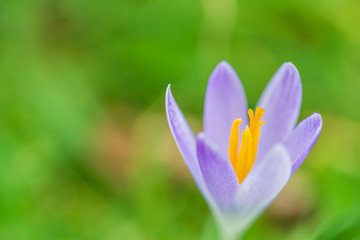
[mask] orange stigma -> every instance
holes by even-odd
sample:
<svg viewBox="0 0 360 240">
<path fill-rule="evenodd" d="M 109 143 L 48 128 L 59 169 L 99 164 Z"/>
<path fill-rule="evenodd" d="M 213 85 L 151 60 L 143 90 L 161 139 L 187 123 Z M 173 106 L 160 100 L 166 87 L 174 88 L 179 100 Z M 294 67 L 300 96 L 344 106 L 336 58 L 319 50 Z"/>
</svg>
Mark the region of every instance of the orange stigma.
<svg viewBox="0 0 360 240">
<path fill-rule="evenodd" d="M 242 132 L 240 151 L 239 148 L 239 126 L 242 122 L 241 119 L 235 119 L 232 126 L 230 135 L 229 146 L 229 157 L 238 179 L 240 185 L 250 171 L 255 161 L 260 134 L 260 126 L 266 123 L 264 121 L 260 122 L 261 119 L 265 111 L 263 108 L 257 107 L 254 115 L 253 109 L 249 109 L 248 111 L 250 123 L 250 127 L 246 125 L 246 129 Z"/>
</svg>

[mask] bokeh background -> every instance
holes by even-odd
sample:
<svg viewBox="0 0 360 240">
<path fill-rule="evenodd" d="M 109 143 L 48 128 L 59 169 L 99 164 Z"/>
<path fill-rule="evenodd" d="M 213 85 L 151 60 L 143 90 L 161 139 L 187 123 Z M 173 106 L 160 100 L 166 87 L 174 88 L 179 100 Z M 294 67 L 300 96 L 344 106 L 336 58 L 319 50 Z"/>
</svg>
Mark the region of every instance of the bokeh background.
<svg viewBox="0 0 360 240">
<path fill-rule="evenodd" d="M 203 101 L 208 77 L 218 62 L 225 59 L 233 66 L 241 78 L 247 94 L 249 105 L 253 107 L 269 79 L 283 62 L 292 61 L 300 71 L 303 85 L 303 102 L 300 120 L 314 112 L 321 113 L 324 121 L 322 134 L 308 158 L 267 211 L 258 219 L 245 236 L 246 239 L 360 239 L 360 2 L 356 0 L 297 0 L 293 1 L 229 0 L 108 0 L 102 1 L 58 0 L 3 0 L 0 6 L 0 239 L 9 240 L 44 239 L 105 239 L 216 239 L 216 230 L 207 206 L 191 177 L 178 151 L 167 126 L 164 103 L 165 89 L 171 82 L 173 93 L 195 132 L 201 131 Z"/>
</svg>

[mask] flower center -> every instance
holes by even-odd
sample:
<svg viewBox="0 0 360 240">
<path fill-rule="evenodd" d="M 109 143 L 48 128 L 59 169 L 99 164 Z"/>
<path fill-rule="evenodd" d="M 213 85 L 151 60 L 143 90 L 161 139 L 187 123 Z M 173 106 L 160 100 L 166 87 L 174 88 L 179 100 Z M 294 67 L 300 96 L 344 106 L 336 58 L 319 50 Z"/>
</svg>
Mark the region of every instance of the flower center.
<svg viewBox="0 0 360 240">
<path fill-rule="evenodd" d="M 232 125 L 230 136 L 229 145 L 229 157 L 238 179 L 240 185 L 250 171 L 255 161 L 256 157 L 257 148 L 259 140 L 260 134 L 260 126 L 266 123 L 264 121 L 260 122 L 261 118 L 265 111 L 263 108 L 257 107 L 255 111 L 255 116 L 252 109 L 249 109 L 248 111 L 250 122 L 250 129 L 247 125 L 246 128 L 242 133 L 240 150 L 238 150 L 239 146 L 239 126 L 242 122 L 241 119 L 235 119 Z"/>
</svg>

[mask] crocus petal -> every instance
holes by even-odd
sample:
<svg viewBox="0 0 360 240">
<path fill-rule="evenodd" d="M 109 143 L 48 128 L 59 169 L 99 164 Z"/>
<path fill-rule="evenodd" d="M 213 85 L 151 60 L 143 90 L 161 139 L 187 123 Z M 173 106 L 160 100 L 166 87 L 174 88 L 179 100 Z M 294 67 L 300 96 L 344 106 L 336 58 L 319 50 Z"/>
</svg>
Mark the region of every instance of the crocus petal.
<svg viewBox="0 0 360 240">
<path fill-rule="evenodd" d="M 232 200 L 234 194 L 238 188 L 239 184 L 235 173 L 229 159 L 224 157 L 218 150 L 210 140 L 206 138 L 204 133 L 199 133 L 197 140 L 197 155 L 201 171 L 208 188 L 208 189 L 212 196 L 221 208 L 226 208 Z"/>
<path fill-rule="evenodd" d="M 207 87 L 204 106 L 204 131 L 207 137 L 218 146 L 222 154 L 227 154 L 231 127 L 233 122 L 237 118 L 241 118 L 243 122 L 240 127 L 240 131 L 242 131 L 248 122 L 246 97 L 241 83 L 236 73 L 233 69 L 227 62 L 224 61 L 219 63 L 211 75 Z"/>
<path fill-rule="evenodd" d="M 292 166 L 292 175 L 296 171 L 303 162 L 313 147 L 319 136 L 322 128 L 322 119 L 320 114 L 315 113 L 310 116 L 302 121 L 294 130 L 285 141 L 285 145 L 287 148 L 290 154 Z"/>
<path fill-rule="evenodd" d="M 271 80 L 264 91 L 259 102 L 258 106 L 266 109 L 262 119 L 267 122 L 262 127 L 258 150 L 258 157 L 261 159 L 275 142 L 282 142 L 287 135 L 292 131 L 297 121 L 299 114 L 301 105 L 302 93 L 302 89 L 300 77 L 297 68 L 291 63 L 284 63 L 276 73 Z"/>
<path fill-rule="evenodd" d="M 284 145 L 278 143 L 271 149 L 262 161 L 256 161 L 252 169 L 241 185 L 234 197 L 233 202 L 233 210 L 226 213 L 224 220 L 223 227 L 228 234 L 229 235 L 236 235 L 245 231 L 256 218 L 275 198 L 290 178 L 291 170 L 290 156 Z"/>
<path fill-rule="evenodd" d="M 180 151 L 195 181 L 202 192 L 204 193 L 205 184 L 200 170 L 196 155 L 196 144 L 195 137 L 193 133 L 176 102 L 171 92 L 170 85 L 169 85 L 166 92 L 166 97 L 165 101 L 167 118 L 170 129 Z"/>
</svg>

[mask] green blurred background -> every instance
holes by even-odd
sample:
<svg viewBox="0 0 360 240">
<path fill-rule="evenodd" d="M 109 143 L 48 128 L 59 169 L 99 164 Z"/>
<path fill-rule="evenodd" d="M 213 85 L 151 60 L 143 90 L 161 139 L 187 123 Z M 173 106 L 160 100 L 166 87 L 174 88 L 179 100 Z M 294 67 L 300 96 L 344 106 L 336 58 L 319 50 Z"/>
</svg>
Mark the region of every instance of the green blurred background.
<svg viewBox="0 0 360 240">
<path fill-rule="evenodd" d="M 191 177 L 176 147 L 167 125 L 164 108 L 164 96 L 167 85 L 171 82 L 173 93 L 195 132 L 201 131 L 203 99 L 209 75 L 219 61 L 227 60 L 238 73 L 246 90 L 249 105 L 253 107 L 269 79 L 283 62 L 292 61 L 300 71 L 303 85 L 303 102 L 300 119 L 314 112 L 321 113 L 324 121 L 322 134 L 308 158 L 274 202 L 245 235 L 245 239 L 360 239 L 360 28 L 360 0 L 304 0 L 288 1 L 232 0 L 186 0 L 180 1 L 158 0 L 109 0 L 103 1 L 57 0 L 2 0 L 0 7 L 0 240 L 45 239 L 140 239 L 215 239 L 216 232 L 207 206 Z"/>
</svg>

